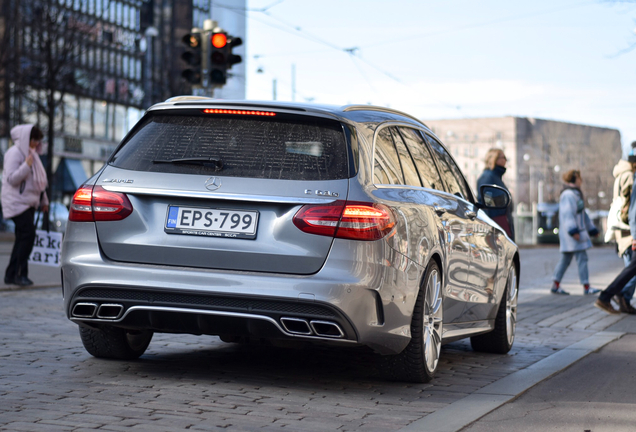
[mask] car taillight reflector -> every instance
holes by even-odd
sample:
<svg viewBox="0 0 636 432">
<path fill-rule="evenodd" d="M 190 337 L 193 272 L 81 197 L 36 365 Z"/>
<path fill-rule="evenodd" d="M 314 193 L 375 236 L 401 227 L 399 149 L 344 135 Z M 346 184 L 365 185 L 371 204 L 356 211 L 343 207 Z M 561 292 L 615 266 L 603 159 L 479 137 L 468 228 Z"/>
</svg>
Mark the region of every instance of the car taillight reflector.
<svg viewBox="0 0 636 432">
<path fill-rule="evenodd" d="M 126 195 L 122 193 L 108 191 L 100 186 L 93 186 L 83 185 L 75 193 L 71 203 L 69 214 L 69 220 L 77 222 L 110 221 L 122 220 L 132 213 L 132 205 Z"/>
<path fill-rule="evenodd" d="M 326 205 L 305 205 L 297 212 L 292 221 L 301 231 L 312 234 L 328 236 L 334 236 L 345 205 L 345 201 L 339 200 Z"/>
<path fill-rule="evenodd" d="M 307 205 L 302 207 L 293 218 L 294 224 L 304 232 L 318 235 L 333 236 L 339 238 L 358 240 L 375 240 L 380 239 L 389 234 L 395 225 L 395 219 L 390 209 L 382 204 L 344 201 L 336 201 L 327 205 Z"/>
</svg>

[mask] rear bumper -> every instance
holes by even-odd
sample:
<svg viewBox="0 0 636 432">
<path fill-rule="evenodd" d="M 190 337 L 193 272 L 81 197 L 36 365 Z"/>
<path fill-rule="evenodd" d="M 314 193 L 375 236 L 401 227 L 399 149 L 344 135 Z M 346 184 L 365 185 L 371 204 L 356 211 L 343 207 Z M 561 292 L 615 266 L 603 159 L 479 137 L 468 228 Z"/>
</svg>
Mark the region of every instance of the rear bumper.
<svg viewBox="0 0 636 432">
<path fill-rule="evenodd" d="M 130 328 L 149 329 L 157 332 L 300 339 L 349 345 L 366 345 L 381 353 L 398 353 L 409 343 L 411 316 L 422 272 L 421 268 L 395 252 L 384 242 L 353 242 L 337 239 L 325 264 L 317 274 L 300 276 L 122 263 L 107 260 L 99 250 L 94 226 L 90 223 L 69 223 L 62 254 L 63 283 L 66 315 L 76 323 L 99 326 L 106 323 Z"/>
</svg>

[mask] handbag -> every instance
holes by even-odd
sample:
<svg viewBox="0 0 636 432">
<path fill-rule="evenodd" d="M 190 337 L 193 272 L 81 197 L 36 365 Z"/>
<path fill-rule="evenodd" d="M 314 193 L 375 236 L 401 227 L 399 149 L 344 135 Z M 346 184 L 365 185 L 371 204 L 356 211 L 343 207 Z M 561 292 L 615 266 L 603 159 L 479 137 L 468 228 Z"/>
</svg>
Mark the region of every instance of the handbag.
<svg viewBox="0 0 636 432">
<path fill-rule="evenodd" d="M 35 264 L 56 267 L 60 267 L 60 257 L 63 234 L 58 232 L 51 232 L 49 228 L 49 224 L 45 224 L 48 220 L 48 212 L 43 221 L 43 224 L 47 229 L 37 229 L 42 212 L 38 212 L 37 218 L 35 222 L 36 232 L 33 249 L 28 260 L 29 264 Z"/>
</svg>

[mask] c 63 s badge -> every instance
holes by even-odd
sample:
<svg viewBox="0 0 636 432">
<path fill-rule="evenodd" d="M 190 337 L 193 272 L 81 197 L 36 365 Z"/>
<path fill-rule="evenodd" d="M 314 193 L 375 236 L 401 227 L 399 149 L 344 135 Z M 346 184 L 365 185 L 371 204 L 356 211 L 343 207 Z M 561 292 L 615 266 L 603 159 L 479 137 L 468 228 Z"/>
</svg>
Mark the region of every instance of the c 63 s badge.
<svg viewBox="0 0 636 432">
<path fill-rule="evenodd" d="M 313 191 L 306 188 L 305 193 L 306 194 L 311 195 L 315 193 L 315 195 L 321 196 L 334 197 L 339 197 L 339 193 L 330 191 L 317 190 Z"/>
</svg>

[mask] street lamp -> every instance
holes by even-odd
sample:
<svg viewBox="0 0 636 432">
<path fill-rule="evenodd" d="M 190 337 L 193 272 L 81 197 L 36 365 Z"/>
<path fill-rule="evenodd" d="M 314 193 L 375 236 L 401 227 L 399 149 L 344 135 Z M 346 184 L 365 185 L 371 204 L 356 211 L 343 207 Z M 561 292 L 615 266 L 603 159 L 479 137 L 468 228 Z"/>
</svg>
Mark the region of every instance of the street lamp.
<svg viewBox="0 0 636 432">
<path fill-rule="evenodd" d="M 145 30 L 143 42 L 145 42 L 141 45 L 142 51 L 145 47 L 145 62 L 146 76 L 144 84 L 144 105 L 147 109 L 152 103 L 152 99 L 151 95 L 152 91 L 152 78 L 153 74 L 152 71 L 153 67 L 152 62 L 152 53 L 153 47 L 152 38 L 157 37 L 159 34 L 158 30 L 154 27 L 150 26 Z"/>
</svg>

